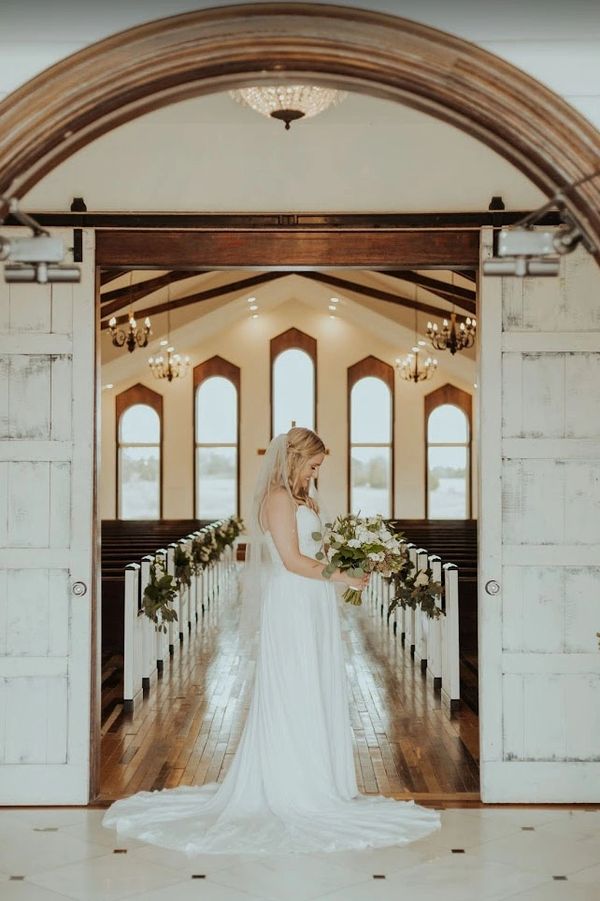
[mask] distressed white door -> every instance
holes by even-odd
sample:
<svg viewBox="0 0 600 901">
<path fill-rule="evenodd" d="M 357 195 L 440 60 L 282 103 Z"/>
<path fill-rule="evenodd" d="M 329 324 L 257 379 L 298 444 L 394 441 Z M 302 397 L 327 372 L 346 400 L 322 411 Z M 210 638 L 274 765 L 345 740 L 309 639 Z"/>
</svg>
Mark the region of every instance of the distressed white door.
<svg viewBox="0 0 600 901">
<path fill-rule="evenodd" d="M 0 804 L 86 804 L 89 799 L 92 554 L 94 475 L 94 235 L 85 230 L 81 284 L 44 286 L 24 284 L 7 285 L 0 270 Z M 82 597 L 72 592 L 76 581 L 85 584 L 87 591 Z M 73 231 L 55 230 L 72 246 Z M 3 234 L 27 234 L 27 230 L 2 228 Z"/>
<path fill-rule="evenodd" d="M 481 795 L 484 802 L 600 802 L 600 656 L 595 632 L 600 631 L 600 268 L 582 248 L 562 260 L 560 278 L 480 278 L 480 416 L 479 623 L 481 750 Z M 485 229 L 482 238 L 482 258 L 491 256 L 491 233 Z"/>
</svg>

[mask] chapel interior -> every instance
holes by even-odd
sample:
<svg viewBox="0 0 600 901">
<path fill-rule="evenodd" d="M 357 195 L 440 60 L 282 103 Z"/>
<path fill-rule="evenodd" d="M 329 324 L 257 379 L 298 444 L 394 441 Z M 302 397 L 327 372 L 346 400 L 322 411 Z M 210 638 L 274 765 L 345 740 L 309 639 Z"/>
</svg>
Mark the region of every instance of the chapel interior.
<svg viewBox="0 0 600 901">
<path fill-rule="evenodd" d="M 97 329 L 98 355 L 97 388 L 99 443 L 97 502 L 102 578 L 101 692 L 102 800 L 136 791 L 222 779 L 236 746 L 240 711 L 245 703 L 245 662 L 235 655 L 236 591 L 203 610 L 185 653 L 177 653 L 131 711 L 123 702 L 124 567 L 215 520 L 247 513 L 260 458 L 271 437 L 295 424 L 315 428 L 328 447 L 318 486 L 326 510 L 383 515 L 408 541 L 458 568 L 460 698 L 448 710 L 409 649 L 375 606 L 342 610 L 360 790 L 403 797 L 478 798 L 477 524 L 479 499 L 477 395 L 478 341 L 453 353 L 432 347 L 427 325 L 477 317 L 477 270 L 439 265 L 433 245 L 430 262 L 412 268 L 392 258 L 378 267 L 215 266 L 200 270 L 180 264 L 128 264 L 99 271 Z M 362 214 L 363 219 L 400 214 L 478 223 L 478 214 L 529 210 L 541 205 L 541 193 L 510 164 L 461 131 L 407 107 L 351 93 L 338 105 L 285 129 L 221 93 L 168 106 L 118 128 L 74 155 L 32 190 L 26 201 L 32 210 L 66 211 L 73 198 L 82 198 L 89 214 L 236 214 L 247 224 L 253 215 L 286 214 L 273 228 L 294 228 L 294 217 Z M 148 317 L 152 326 L 148 344 L 131 352 L 113 342 L 108 323 L 113 315 L 124 328 L 131 310 L 139 326 Z M 155 376 L 147 360 L 165 352 L 166 342 L 183 358 L 183 373 L 171 380 Z M 417 382 L 401 363 L 416 346 L 421 364 L 435 357 L 434 372 Z M 153 228 L 153 238 L 173 225 Z"/>
</svg>

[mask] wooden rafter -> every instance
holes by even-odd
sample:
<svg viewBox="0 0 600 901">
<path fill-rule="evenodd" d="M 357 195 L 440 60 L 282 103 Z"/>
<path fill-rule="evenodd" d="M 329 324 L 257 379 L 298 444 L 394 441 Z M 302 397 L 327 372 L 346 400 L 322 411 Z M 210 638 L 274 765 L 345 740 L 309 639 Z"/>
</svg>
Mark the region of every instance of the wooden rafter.
<svg viewBox="0 0 600 901">
<path fill-rule="evenodd" d="M 341 290 L 360 294 L 411 309 L 416 309 L 421 312 L 438 317 L 448 317 L 448 310 L 420 302 L 416 302 L 413 298 L 409 298 L 399 294 L 392 293 L 320 272 L 303 272 L 298 274 L 310 279 L 324 283 Z"/>
<path fill-rule="evenodd" d="M 169 310 L 173 310 L 235 292 L 240 292 L 270 281 L 285 277 L 289 273 L 277 271 L 269 271 L 263 273 L 190 295 L 179 298 L 168 303 L 163 303 L 136 311 L 136 318 L 140 320 L 147 316 L 152 316 Z M 116 316 L 117 324 L 121 324 L 127 321 L 127 315 Z M 101 329 L 108 327 L 108 319 L 104 319 L 101 323 Z"/>
<path fill-rule="evenodd" d="M 442 298 L 461 307 L 469 313 L 476 314 L 476 295 L 475 291 L 450 284 L 415 272 L 391 270 L 383 273 L 388 276 L 417 285 Z"/>
<path fill-rule="evenodd" d="M 134 303 L 163 287 L 181 280 L 191 278 L 202 273 L 186 271 L 173 271 L 160 276 L 142 281 L 132 285 L 131 287 L 127 286 L 103 294 L 100 298 L 102 316 L 111 315 Z"/>
</svg>

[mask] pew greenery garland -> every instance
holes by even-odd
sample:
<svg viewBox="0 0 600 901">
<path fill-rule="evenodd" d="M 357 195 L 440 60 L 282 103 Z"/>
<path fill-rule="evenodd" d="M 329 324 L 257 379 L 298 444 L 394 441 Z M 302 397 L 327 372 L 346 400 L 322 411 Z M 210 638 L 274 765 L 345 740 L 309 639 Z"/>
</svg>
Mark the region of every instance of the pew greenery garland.
<svg viewBox="0 0 600 901">
<path fill-rule="evenodd" d="M 150 566 L 150 581 L 145 587 L 142 602 L 144 612 L 155 624 L 156 631 L 168 632 L 166 623 L 177 620 L 177 614 L 172 604 L 177 594 L 177 590 L 173 576 L 167 572 L 162 560 L 158 557 Z"/>
<path fill-rule="evenodd" d="M 174 551 L 174 570 L 176 586 L 178 590 L 184 585 L 189 588 L 191 586 L 192 570 L 192 559 L 190 554 L 179 544 Z"/>
<path fill-rule="evenodd" d="M 416 567 L 406 554 L 404 562 L 398 571 L 391 573 L 389 577 L 383 577 L 393 585 L 393 595 L 388 605 L 387 618 L 388 623 L 392 612 L 398 607 L 414 609 L 418 607 L 431 619 L 438 618 L 446 613 L 436 603 L 436 598 L 443 596 L 444 590 L 442 584 L 433 580 L 433 573 L 430 567 L 417 572 Z"/>
</svg>

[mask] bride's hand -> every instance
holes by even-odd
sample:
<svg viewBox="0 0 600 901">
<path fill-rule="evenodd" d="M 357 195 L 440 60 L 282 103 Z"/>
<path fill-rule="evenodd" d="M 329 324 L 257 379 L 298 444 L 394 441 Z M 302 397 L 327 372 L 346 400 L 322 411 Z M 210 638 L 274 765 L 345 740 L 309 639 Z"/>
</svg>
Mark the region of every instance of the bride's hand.
<svg viewBox="0 0 600 901">
<path fill-rule="evenodd" d="M 345 580 L 348 586 L 357 590 L 364 590 L 367 586 L 369 579 L 369 574 L 365 574 L 360 577 L 355 577 L 347 576 Z"/>
</svg>

